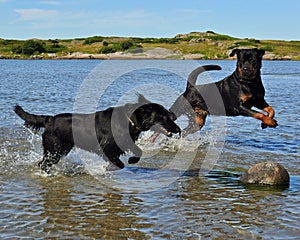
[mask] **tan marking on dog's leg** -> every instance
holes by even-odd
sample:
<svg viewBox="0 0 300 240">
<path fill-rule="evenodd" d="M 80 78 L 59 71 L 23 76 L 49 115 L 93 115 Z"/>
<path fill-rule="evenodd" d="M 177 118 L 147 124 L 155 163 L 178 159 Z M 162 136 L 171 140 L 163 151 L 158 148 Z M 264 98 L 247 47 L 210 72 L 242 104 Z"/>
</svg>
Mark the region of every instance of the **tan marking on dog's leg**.
<svg viewBox="0 0 300 240">
<path fill-rule="evenodd" d="M 200 129 L 202 128 L 205 123 L 205 121 L 201 116 L 197 115 L 195 117 L 195 122 L 199 125 Z"/>
<path fill-rule="evenodd" d="M 275 127 L 279 125 L 277 123 L 276 120 L 273 119 L 268 116 L 265 115 L 261 113 L 257 113 L 251 116 L 257 119 L 262 121 L 262 123 L 270 127 Z"/>
<path fill-rule="evenodd" d="M 205 123 L 205 122 L 207 115 L 207 111 L 205 111 L 199 108 L 195 108 L 194 111 L 196 113 L 195 120 L 198 125 L 199 125 L 200 129 L 202 128 Z"/>
<path fill-rule="evenodd" d="M 270 106 L 267 107 L 262 110 L 268 113 L 268 117 L 272 119 L 274 118 L 275 114 L 275 113 L 274 109 Z"/>
</svg>

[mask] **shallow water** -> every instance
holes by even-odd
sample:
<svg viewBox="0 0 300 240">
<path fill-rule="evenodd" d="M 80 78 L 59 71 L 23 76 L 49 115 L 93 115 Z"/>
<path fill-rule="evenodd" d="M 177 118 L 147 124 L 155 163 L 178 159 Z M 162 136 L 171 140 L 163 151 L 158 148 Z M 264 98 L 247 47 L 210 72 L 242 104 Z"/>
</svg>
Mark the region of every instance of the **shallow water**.
<svg viewBox="0 0 300 240">
<path fill-rule="evenodd" d="M 263 62 L 262 74 L 267 100 L 275 109 L 279 127 L 275 129 L 261 129 L 258 120 L 242 117 L 227 118 L 210 116 L 207 123 L 201 132 L 185 139 L 161 137 L 152 145 L 147 140 L 151 133 L 144 133 L 137 143 L 144 151 L 144 156 L 140 163 L 115 172 L 106 171 L 106 164 L 102 158 L 76 148 L 54 168 L 50 177 L 40 172 L 36 164 L 42 157 L 41 132 L 35 133 L 22 126 L 22 122 L 12 111 L 14 105 L 19 104 L 30 112 L 38 114 L 54 114 L 73 111 L 88 112 L 136 100 L 135 92 L 142 92 L 149 99 L 169 107 L 184 89 L 187 74 L 198 65 L 214 63 L 222 66 L 223 70 L 200 76 L 198 83 L 218 80 L 230 74 L 236 66 L 234 61 L 102 61 L 30 61 L 0 60 L 0 89 L 0 189 L 1 193 L 0 232 L 1 239 L 31 238 L 129 239 L 222 239 L 226 236 L 232 239 L 296 239 L 300 234 L 299 220 L 300 216 L 300 173 L 299 160 L 300 62 Z M 290 188 L 282 188 L 263 186 L 244 186 L 238 181 L 239 175 L 253 165 L 268 160 L 277 161 L 287 168 L 291 177 Z M 183 126 L 187 119 L 181 118 L 178 123 Z M 126 164 L 129 153 L 121 158 Z"/>
</svg>

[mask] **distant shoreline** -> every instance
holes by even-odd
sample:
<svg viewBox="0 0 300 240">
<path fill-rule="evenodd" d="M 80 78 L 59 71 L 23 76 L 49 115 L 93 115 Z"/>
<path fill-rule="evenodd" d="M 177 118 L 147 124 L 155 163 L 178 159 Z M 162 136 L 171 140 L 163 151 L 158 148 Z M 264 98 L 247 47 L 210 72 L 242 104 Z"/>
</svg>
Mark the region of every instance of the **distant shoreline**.
<svg viewBox="0 0 300 240">
<path fill-rule="evenodd" d="M 80 53 L 70 54 L 59 56 L 54 55 L 50 56 L 45 56 L 45 54 L 39 55 L 34 55 L 27 57 L 22 56 L 12 57 L 6 57 L 0 56 L 0 59 L 15 60 L 235 60 L 237 57 L 219 58 L 212 58 L 208 59 L 203 57 L 203 55 L 199 54 L 165 54 L 167 55 L 161 54 L 143 54 L 145 55 L 137 54 L 132 54 L 117 52 L 118 53 L 104 54 L 96 54 Z M 288 56 L 279 57 L 271 54 L 267 54 L 263 56 L 263 60 L 278 61 L 293 61 L 292 57 Z"/>
<path fill-rule="evenodd" d="M 75 57 L 61 56 L 63 57 L 51 58 L 31 58 L 33 57 L 25 58 L 1 58 L 0 56 L 0 60 L 29 60 L 27 61 L 38 60 L 42 61 L 45 60 L 51 60 L 55 61 L 60 60 L 67 60 L 65 61 L 72 60 L 122 60 L 175 60 L 184 61 L 193 60 L 210 61 L 214 60 L 225 61 L 236 60 L 236 58 L 224 58 L 220 59 L 220 58 L 209 59 L 185 57 L 179 58 L 173 58 L 157 57 L 153 58 L 149 57 L 133 57 L 129 56 L 115 57 L 107 57 L 109 56 L 101 57 L 93 57 L 95 56 L 87 57 Z M 264 56 L 263 60 L 266 61 L 300 61 L 300 60 L 296 60 L 288 58 L 265 58 Z"/>
<path fill-rule="evenodd" d="M 39 39 L 19 40 L 0 39 L 0 59 L 98 59 L 102 60 L 115 59 L 127 60 L 134 59 L 165 60 L 226 60 L 235 59 L 228 56 L 234 48 L 259 48 L 265 50 L 264 60 L 300 60 L 300 41 L 268 40 L 248 39 L 250 38 L 241 39 L 209 31 L 206 32 L 193 32 L 186 34 L 179 34 L 172 38 L 147 38 L 125 37 L 110 37 L 96 36 L 84 38 L 66 39 L 53 39 L 43 40 Z"/>
</svg>

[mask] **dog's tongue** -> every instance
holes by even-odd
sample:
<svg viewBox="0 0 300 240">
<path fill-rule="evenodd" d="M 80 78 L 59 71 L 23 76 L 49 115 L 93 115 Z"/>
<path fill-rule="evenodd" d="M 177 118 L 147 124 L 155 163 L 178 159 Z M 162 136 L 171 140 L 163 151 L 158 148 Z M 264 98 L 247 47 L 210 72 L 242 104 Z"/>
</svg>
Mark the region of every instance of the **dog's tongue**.
<svg viewBox="0 0 300 240">
<path fill-rule="evenodd" d="M 166 129 L 162 127 L 161 130 L 163 134 L 169 137 L 171 137 L 172 136 L 172 132 L 167 131 Z"/>
</svg>

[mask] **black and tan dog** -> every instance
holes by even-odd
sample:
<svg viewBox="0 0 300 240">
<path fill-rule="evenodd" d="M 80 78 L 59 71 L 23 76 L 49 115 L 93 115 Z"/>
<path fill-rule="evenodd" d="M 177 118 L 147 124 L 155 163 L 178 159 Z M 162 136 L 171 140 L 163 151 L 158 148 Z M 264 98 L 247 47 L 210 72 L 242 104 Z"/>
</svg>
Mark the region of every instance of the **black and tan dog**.
<svg viewBox="0 0 300 240">
<path fill-rule="evenodd" d="M 74 146 L 103 156 L 104 159 L 109 161 L 113 164 L 111 167 L 115 166 L 119 168 L 124 168 L 124 164 L 118 157 L 128 151 L 130 151 L 135 155 L 129 158 L 128 163 L 132 164 L 138 162 L 143 152 L 135 143 L 141 132 L 149 130 L 151 128 L 164 134 L 170 136 L 174 133 L 180 133 L 180 129 L 173 120 L 175 117 L 161 105 L 150 102 L 140 94 L 138 103 L 109 108 L 105 110 L 90 114 L 77 114 L 65 113 L 53 116 L 43 115 L 36 115 L 25 112 L 19 105 L 15 107 L 15 113 L 25 121 L 25 125 L 34 129 L 46 128 L 42 136 L 44 152 L 43 159 L 39 164 L 42 170 L 48 173 L 52 165 L 58 163 L 61 157 L 67 155 Z"/>
<path fill-rule="evenodd" d="M 237 65 L 236 69 L 232 74 L 220 81 L 213 83 L 201 85 L 195 85 L 198 75 L 204 71 L 219 70 L 222 68 L 216 65 L 208 65 L 197 68 L 189 75 L 186 89 L 184 93 L 180 95 L 170 109 L 174 114 L 178 117 L 184 114 L 188 116 L 189 120 L 188 126 L 183 130 L 182 135 L 184 137 L 201 129 L 205 123 L 206 118 L 208 114 L 216 115 L 237 116 L 239 115 L 252 117 L 261 121 L 262 128 L 279 126 L 274 118 L 275 113 L 272 107 L 264 100 L 265 90 L 261 78 L 260 70 L 262 66 L 262 57 L 266 51 L 255 48 L 253 49 L 234 49 L 230 55 L 232 57 L 237 54 Z M 267 115 L 252 109 L 253 106 L 266 112 Z M 154 141 L 158 133 L 155 133 L 149 140 Z"/>
</svg>

